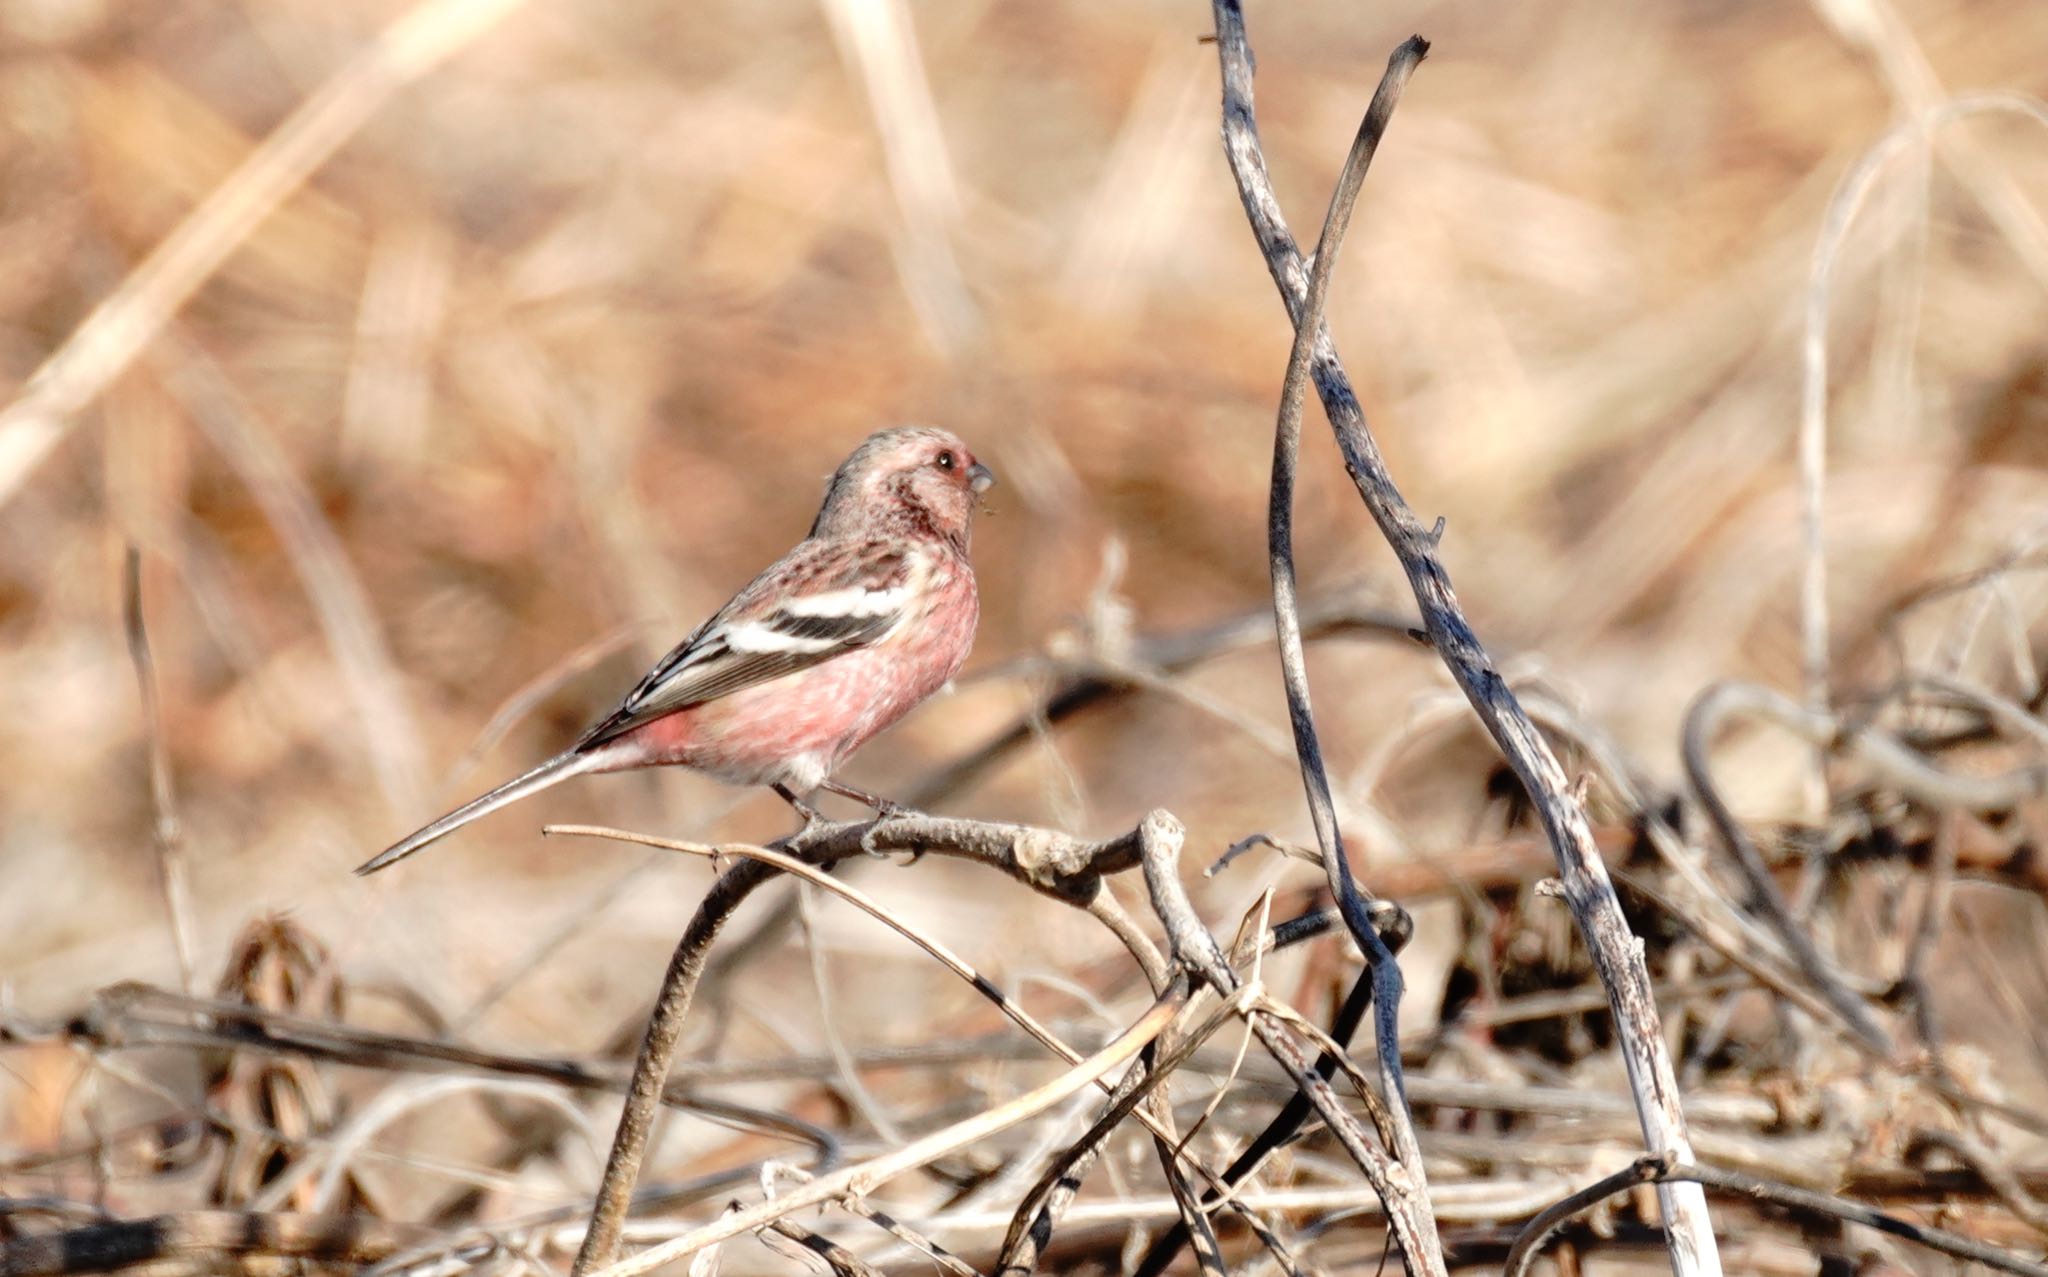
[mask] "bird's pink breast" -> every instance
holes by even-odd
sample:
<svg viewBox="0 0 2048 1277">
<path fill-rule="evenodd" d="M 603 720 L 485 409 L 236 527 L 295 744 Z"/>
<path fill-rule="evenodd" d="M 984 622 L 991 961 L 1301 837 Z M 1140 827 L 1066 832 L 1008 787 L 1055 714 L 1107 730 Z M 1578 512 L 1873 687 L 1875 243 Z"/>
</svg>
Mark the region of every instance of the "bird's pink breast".
<svg viewBox="0 0 2048 1277">
<path fill-rule="evenodd" d="M 832 773 L 846 757 L 952 679 L 970 651 L 978 614 L 978 599 L 972 574 L 964 564 L 942 570 L 923 600 L 924 607 L 882 641 L 797 672 L 648 723 L 621 739 L 619 767 L 656 763 L 685 765 L 737 784 L 783 783 L 804 792 Z"/>
</svg>

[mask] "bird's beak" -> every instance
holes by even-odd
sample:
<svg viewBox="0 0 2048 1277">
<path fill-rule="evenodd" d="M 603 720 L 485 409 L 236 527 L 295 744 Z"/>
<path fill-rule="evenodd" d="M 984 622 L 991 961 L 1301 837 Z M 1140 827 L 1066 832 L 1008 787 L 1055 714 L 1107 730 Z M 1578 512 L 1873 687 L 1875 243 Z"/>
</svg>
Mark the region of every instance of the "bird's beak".
<svg viewBox="0 0 2048 1277">
<path fill-rule="evenodd" d="M 992 471 L 982 464 L 977 462 L 971 466 L 968 473 L 971 490 L 979 496 L 995 485 L 996 479 Z"/>
</svg>

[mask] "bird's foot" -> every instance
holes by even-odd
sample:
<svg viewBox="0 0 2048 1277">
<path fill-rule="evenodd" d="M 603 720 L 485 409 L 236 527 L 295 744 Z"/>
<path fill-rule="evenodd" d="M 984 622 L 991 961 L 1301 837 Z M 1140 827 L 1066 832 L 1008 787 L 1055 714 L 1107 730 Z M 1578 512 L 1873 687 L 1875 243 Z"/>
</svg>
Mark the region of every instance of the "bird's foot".
<svg viewBox="0 0 2048 1277">
<path fill-rule="evenodd" d="M 819 786 L 824 790 L 850 799 L 874 810 L 883 819 L 920 814 L 914 809 L 887 799 L 828 778 Z"/>
<path fill-rule="evenodd" d="M 777 783 L 771 787 L 796 812 L 803 822 L 802 829 L 798 832 L 807 832 L 824 818 L 821 812 L 785 784 Z"/>
<path fill-rule="evenodd" d="M 916 814 L 909 809 L 891 804 L 887 809 L 878 809 L 878 818 L 870 823 L 861 838 L 861 849 L 872 858 L 887 859 L 891 853 L 905 848 L 884 848 L 877 845 L 876 840 L 879 835 L 885 833 L 892 822 Z M 916 863 L 926 853 L 920 848 L 911 848 L 909 863 Z"/>
<path fill-rule="evenodd" d="M 878 858 L 887 858 L 889 851 L 876 847 L 874 838 L 889 822 L 897 819 L 922 814 L 909 807 L 828 778 L 822 783 L 821 788 L 865 805 L 877 812 L 877 818 L 862 835 L 861 845 L 866 854 Z M 924 853 L 920 850 L 912 850 L 910 863 L 915 863 Z"/>
</svg>

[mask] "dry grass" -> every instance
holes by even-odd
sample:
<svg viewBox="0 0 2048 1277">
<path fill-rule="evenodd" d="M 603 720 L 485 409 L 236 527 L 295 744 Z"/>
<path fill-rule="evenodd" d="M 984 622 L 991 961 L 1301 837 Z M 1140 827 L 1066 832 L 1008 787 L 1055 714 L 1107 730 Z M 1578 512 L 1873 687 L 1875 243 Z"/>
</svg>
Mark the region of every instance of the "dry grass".
<svg viewBox="0 0 2048 1277">
<path fill-rule="evenodd" d="M 440 4 L 445 60 L 365 85 L 269 217 L 238 216 L 216 273 L 154 286 L 162 327 L 65 365 L 57 418 L 0 417 L 0 973 L 7 1016 L 62 1017 L 113 981 L 178 982 L 158 879 L 150 756 L 120 611 L 124 547 L 137 543 L 203 990 L 253 918 L 282 912 L 313 954 L 250 996 L 389 1028 L 439 1029 L 512 1053 L 589 1056 L 629 1038 L 708 870 L 607 845 L 540 841 L 543 821 L 587 818 L 705 841 L 783 833 L 781 805 L 679 775 L 582 781 L 368 883 L 345 870 L 451 801 L 558 748 L 672 639 L 803 530 L 829 466 L 875 425 L 924 418 L 959 429 L 1004 477 L 975 545 L 987 605 L 974 676 L 867 751 L 852 779 L 896 793 L 1008 723 L 1051 684 L 1043 660 L 1122 662 L 1132 639 L 1263 607 L 1265 467 L 1289 337 L 1216 145 L 1216 63 L 1198 3 Z M 1252 15 L 1267 153 L 1298 229 L 1313 226 L 1387 49 L 1415 28 L 1435 42 L 1366 185 L 1329 316 L 1394 473 L 1425 522 L 1440 514 L 1459 595 L 1511 676 L 1604 731 L 1653 795 L 1679 790 L 1679 724 L 1703 685 L 1740 677 L 1802 697 L 1801 328 L 1831 192 L 1887 130 L 1966 90 L 2048 95 L 2048 11 L 2006 2 L 1697 7 L 1577 0 L 1511 9 L 1257 5 Z M 1970 118 L 1886 166 L 1830 266 L 1826 435 L 1827 650 L 1837 706 L 1932 730 L 1956 718 L 1879 701 L 1903 670 L 1943 670 L 2023 702 L 2040 686 L 2048 586 L 2048 134 L 2012 112 Z M 273 133 L 363 58 L 403 5 L 0 2 L 0 387 L 7 401 L 175 229 L 248 165 L 278 164 Z M 1449 892 L 1413 866 L 1521 837 L 1469 715 L 1428 653 L 1406 643 L 1346 638 L 1311 650 L 1319 716 L 1367 886 L 1398 880 L 1418 918 L 1405 1018 L 1423 1041 L 1451 988 L 1509 999 L 1583 980 L 1561 912 L 1515 892 L 1543 861 Z M 1251 831 L 1308 841 L 1275 666 L 1261 646 L 1048 729 L 942 808 L 1104 834 L 1168 806 L 1203 863 Z M 504 1219 L 587 1200 L 610 1110 L 555 1117 L 523 1094 L 435 1098 L 374 1137 L 329 1194 L 405 1220 Z M 862 885 L 1073 1032 L 1122 1027 L 1146 1002 L 1092 922 L 934 858 L 907 872 L 855 868 Z M 2039 896 L 1964 876 L 1929 966 L 1963 1081 L 2027 1107 L 2048 1104 L 2047 973 Z M 1895 1168 L 1925 1092 L 1808 1037 L 1794 1054 L 1764 998 L 1713 995 L 1666 1020 L 1728 1039 L 1687 1081 L 1893 1121 L 1816 1124 L 1810 1166 Z M 90 1162 L 20 1167 L 170 1103 L 47 1042 L 0 1059 L 0 1194 L 94 1195 Z M 819 904 L 836 1035 L 853 1055 L 992 1031 L 972 993 L 842 906 Z M 1722 741 L 1715 776 L 1775 855 L 1780 826 L 1930 845 L 1937 822 L 1845 763 L 1823 810 L 1800 742 L 1755 726 Z M 1406 605 L 1399 579 L 1311 413 L 1296 534 L 1305 587 Z M 803 946 L 792 940 L 741 970 L 708 1058 L 831 1057 Z M 1583 1018 L 1525 1031 L 1458 1029 L 1424 1073 L 1613 1086 Z M 1907 949 L 1923 875 L 1894 861 L 1833 890 L 1837 950 L 1856 979 L 1889 980 Z M 991 1053 L 985 1062 L 865 1077 L 875 1104 L 918 1131 L 1044 1079 Z M 206 1201 L 211 1187 L 158 1172 L 146 1141 L 116 1148 L 112 1200 L 124 1214 Z M 1271 881 L 1306 891 L 1315 870 L 1253 855 L 1197 893 L 1225 935 Z M 678 1117 L 661 1144 L 670 1179 L 784 1149 Z M 1317 1009 L 1343 959 L 1315 945 L 1269 958 L 1266 985 Z M 372 1074 L 305 1074 L 308 1132 L 364 1111 Z M 1959 821 L 1966 869 L 2033 840 L 2044 808 L 2030 801 L 1995 829 Z M 754 1080 L 720 1092 L 845 1124 L 816 1083 Z M 187 1102 L 208 1073 L 175 1053 L 109 1057 Z M 1619 1165 L 1633 1138 L 1625 1117 L 1579 1127 L 1571 1164 Z M 1377 1224 L 1335 1230 L 1314 1258 L 1332 1271 L 1380 1244 Z M 539 679 L 529 711 L 455 775 L 493 714 Z M 1989 772 L 2035 756 L 2024 743 L 1965 747 L 1948 765 Z M 2048 1165 L 2012 1128 L 1962 1125 L 2016 1167 Z M 1159 1199 L 1144 1171 L 1112 1157 L 1090 1189 Z M 1002 1216 L 1039 1168 L 1021 1174 L 952 1205 Z M 2013 570 L 1900 611 L 1925 585 L 2009 562 Z M 508 1133 L 556 1122 L 554 1157 L 513 1157 Z M 1076 1248 L 1113 1259 L 1122 1234 L 1090 1222 L 1083 1199 Z M 1721 975 L 1726 964 L 1698 952 L 1656 973 L 1669 982 Z M 1625 851 L 1628 804 L 1596 785 L 1595 810 Z M 1264 1109 L 1224 1107 L 1218 1130 L 1253 1130 Z M 1312 1185 L 1331 1154 L 1312 1146 L 1291 1169 Z M 794 1262 L 727 1246 L 729 1269 Z M 56 422 L 47 456 L 10 430 Z M 1456 1159 L 1457 1121 L 1424 1122 Z"/>
</svg>

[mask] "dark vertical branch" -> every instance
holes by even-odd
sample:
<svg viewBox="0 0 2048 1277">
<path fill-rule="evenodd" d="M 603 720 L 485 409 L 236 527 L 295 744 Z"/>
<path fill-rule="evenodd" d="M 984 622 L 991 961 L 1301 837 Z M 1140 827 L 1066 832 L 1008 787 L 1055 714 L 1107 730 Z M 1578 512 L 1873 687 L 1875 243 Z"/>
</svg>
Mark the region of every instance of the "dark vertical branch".
<svg viewBox="0 0 2048 1277">
<path fill-rule="evenodd" d="M 1307 796 L 1332 892 L 1344 921 L 1366 959 L 1373 978 L 1377 1057 L 1385 1099 L 1393 1119 L 1392 1151 L 1418 1183 L 1426 1186 L 1422 1159 L 1406 1103 L 1400 1063 L 1397 1013 L 1404 986 L 1399 968 L 1374 926 L 1352 873 L 1336 814 L 1311 708 L 1292 546 L 1292 516 L 1301 424 L 1312 348 L 1322 326 L 1329 286 L 1360 187 L 1405 84 L 1428 50 L 1426 41 L 1414 36 L 1395 51 L 1356 135 L 1326 215 L 1290 353 L 1276 425 L 1269 507 L 1269 566 L 1280 656 L 1293 734 Z"/>
<path fill-rule="evenodd" d="M 1326 330 L 1305 324 L 1310 283 L 1275 196 L 1259 144 L 1252 95 L 1252 61 L 1239 0 L 1213 0 L 1223 84 L 1224 144 L 1249 221 L 1290 316 L 1313 342 L 1310 373 L 1356 488 L 1403 565 L 1430 640 L 1527 791 L 1556 857 L 1565 896 L 1610 1000 L 1646 1146 L 1688 1160 L 1691 1154 L 1674 1070 L 1661 1035 L 1648 975 L 1635 938 L 1629 931 L 1584 813 L 1554 753 L 1522 709 L 1463 616 L 1436 548 L 1442 531 L 1425 529 L 1394 485 Z M 1718 1253 L 1700 1189 L 1666 1184 L 1659 1189 L 1669 1229 L 1673 1270 L 1682 1277 L 1719 1271 Z"/>
</svg>

